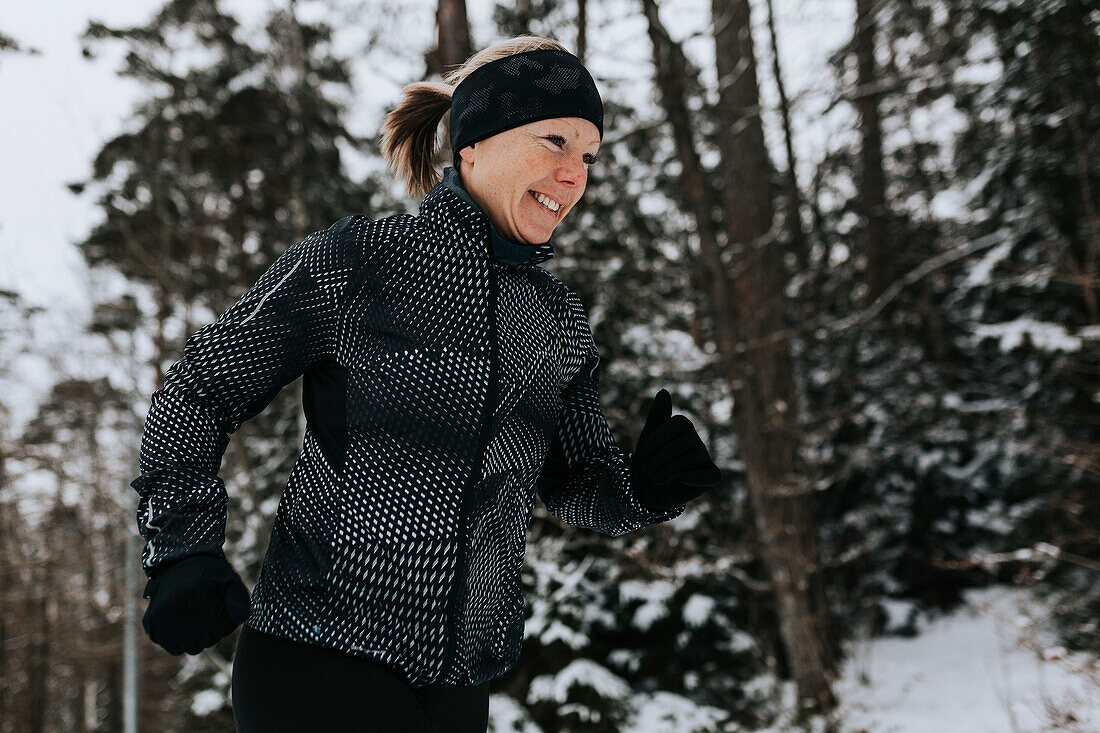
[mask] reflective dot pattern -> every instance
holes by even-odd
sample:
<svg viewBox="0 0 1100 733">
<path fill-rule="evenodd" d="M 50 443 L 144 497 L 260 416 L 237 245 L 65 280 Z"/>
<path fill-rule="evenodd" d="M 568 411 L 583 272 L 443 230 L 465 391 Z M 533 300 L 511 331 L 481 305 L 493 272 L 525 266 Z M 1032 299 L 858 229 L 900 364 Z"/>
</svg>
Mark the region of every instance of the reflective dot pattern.
<svg viewBox="0 0 1100 733">
<path fill-rule="evenodd" d="M 562 522 L 614 537 L 677 517 L 685 508 L 657 512 L 640 503 L 629 486 L 629 455 L 616 446 L 598 400 L 599 358 L 583 305 L 575 292 L 539 264 L 553 255 L 550 243 L 530 246 L 527 260 L 498 256 L 485 211 L 441 182 L 426 195 L 418 215 L 397 214 L 376 220 L 358 214 L 344 218 L 289 247 L 236 304 L 186 340 L 183 357 L 167 371 L 163 387 L 153 393 L 141 443 L 137 517 L 145 571 L 197 552 L 222 553 L 228 496 L 218 471 L 231 434 L 266 407 L 283 386 L 297 378 L 340 385 L 333 408 L 314 413 L 279 504 L 246 625 L 262 631 L 388 664 L 413 687 L 475 685 L 505 673 L 517 662 L 523 638 L 525 605 L 519 578 L 535 496 Z"/>
</svg>

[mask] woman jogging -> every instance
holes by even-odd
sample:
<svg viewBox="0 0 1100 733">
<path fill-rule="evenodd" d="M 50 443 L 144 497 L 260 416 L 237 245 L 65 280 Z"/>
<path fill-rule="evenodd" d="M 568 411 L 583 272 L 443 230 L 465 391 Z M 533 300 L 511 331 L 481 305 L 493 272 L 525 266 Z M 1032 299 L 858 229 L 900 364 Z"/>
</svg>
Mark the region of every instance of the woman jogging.
<svg viewBox="0 0 1100 733">
<path fill-rule="evenodd" d="M 720 473 L 688 418 L 671 414 L 671 395 L 658 391 L 632 456 L 615 445 L 598 397 L 600 359 L 583 305 L 574 291 L 538 264 L 552 257 L 551 233 L 582 196 L 603 135 L 603 104 L 590 74 L 576 57 L 550 39 L 523 35 L 482 50 L 441 81 L 411 84 L 383 127 L 383 152 L 412 195 L 423 196 L 418 215 L 348 216 L 290 246 L 235 305 L 188 338 L 182 355 L 153 394 L 141 444 L 137 515 L 150 602 L 142 623 L 151 639 L 172 654 L 198 654 L 242 624 L 231 675 L 234 716 L 239 731 L 486 731 L 490 681 L 515 666 L 523 639 L 525 614 L 520 575 L 535 495 L 563 523 L 615 536 L 680 516 L 686 503 L 719 483 Z M 218 471 L 231 434 L 301 375 L 306 426 L 303 445 L 278 506 L 269 544 L 252 597 L 223 554 L 227 495 Z M 453 163 L 438 181 L 432 162 L 438 125 L 448 111 Z"/>
</svg>

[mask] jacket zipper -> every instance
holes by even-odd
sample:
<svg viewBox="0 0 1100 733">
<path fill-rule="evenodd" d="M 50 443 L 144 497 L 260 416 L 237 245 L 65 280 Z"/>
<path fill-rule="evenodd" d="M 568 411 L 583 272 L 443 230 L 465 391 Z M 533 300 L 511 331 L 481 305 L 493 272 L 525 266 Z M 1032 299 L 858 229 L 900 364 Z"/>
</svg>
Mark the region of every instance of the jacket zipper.
<svg viewBox="0 0 1100 733">
<path fill-rule="evenodd" d="M 456 601 L 466 584 L 466 556 L 467 514 L 471 493 L 480 481 L 483 473 L 486 449 L 489 441 L 498 388 L 497 366 L 499 360 L 497 310 L 498 289 L 497 262 L 490 254 L 489 269 L 490 299 L 489 303 L 490 319 L 490 379 L 479 444 L 479 461 L 472 483 L 467 486 L 461 501 L 459 524 L 459 542 L 458 567 L 452 589 L 448 599 L 447 628 L 445 635 L 445 649 L 442 673 L 447 674 L 457 653 L 458 607 Z"/>
</svg>

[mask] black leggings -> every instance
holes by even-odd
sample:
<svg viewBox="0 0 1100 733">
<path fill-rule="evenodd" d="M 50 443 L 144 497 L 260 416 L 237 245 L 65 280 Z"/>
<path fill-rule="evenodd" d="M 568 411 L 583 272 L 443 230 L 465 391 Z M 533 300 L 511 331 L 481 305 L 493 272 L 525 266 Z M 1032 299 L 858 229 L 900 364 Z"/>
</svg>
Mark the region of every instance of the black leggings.
<svg viewBox="0 0 1100 733">
<path fill-rule="evenodd" d="M 489 681 L 472 687 L 411 687 L 389 667 L 329 648 L 294 641 L 242 626 L 232 668 L 232 708 L 238 733 L 265 733 L 321 731 L 369 731 L 373 733 L 485 733 L 488 725 Z"/>
</svg>

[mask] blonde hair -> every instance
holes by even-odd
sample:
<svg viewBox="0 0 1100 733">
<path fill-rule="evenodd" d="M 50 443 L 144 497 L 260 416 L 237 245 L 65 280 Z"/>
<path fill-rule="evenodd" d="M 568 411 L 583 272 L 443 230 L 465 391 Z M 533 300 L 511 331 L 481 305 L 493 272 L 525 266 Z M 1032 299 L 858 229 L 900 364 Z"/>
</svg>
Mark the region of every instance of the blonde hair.
<svg viewBox="0 0 1100 733">
<path fill-rule="evenodd" d="M 381 151 L 392 173 L 405 181 L 406 192 L 419 200 L 440 180 L 435 161 L 437 153 L 436 142 L 439 124 L 450 109 L 453 91 L 471 72 L 485 64 L 514 54 L 541 49 L 569 50 L 553 39 L 530 35 L 521 35 L 494 44 L 473 55 L 462 64 L 444 74 L 442 81 L 427 81 L 408 84 L 402 90 L 404 98 L 386 116 L 381 129 Z"/>
</svg>

